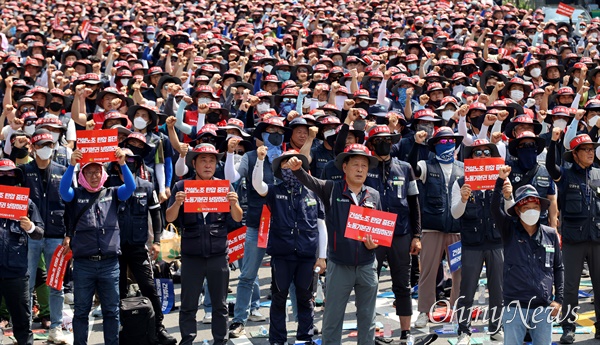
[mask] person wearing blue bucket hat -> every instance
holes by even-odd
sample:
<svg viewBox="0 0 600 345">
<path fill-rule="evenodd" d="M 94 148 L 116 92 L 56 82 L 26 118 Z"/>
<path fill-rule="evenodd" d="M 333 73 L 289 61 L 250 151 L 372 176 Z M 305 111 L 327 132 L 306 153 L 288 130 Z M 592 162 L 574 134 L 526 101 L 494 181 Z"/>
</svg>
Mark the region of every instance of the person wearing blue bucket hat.
<svg viewBox="0 0 600 345">
<path fill-rule="evenodd" d="M 505 212 L 502 203 L 504 186 L 511 183 L 507 178 L 512 170 L 506 165 L 500 168 L 492 197 L 491 212 L 494 221 L 501 234 L 504 252 L 504 275 L 503 292 L 504 306 L 502 317 L 505 344 L 521 344 L 528 329 L 534 344 L 550 344 L 552 340 L 552 321 L 557 317 L 563 302 L 564 280 L 564 270 L 559 235 L 555 229 L 540 223 L 540 213 L 547 210 L 550 204 L 549 200 L 541 197 L 534 186 L 527 184 L 516 189 L 513 205 Z"/>
</svg>

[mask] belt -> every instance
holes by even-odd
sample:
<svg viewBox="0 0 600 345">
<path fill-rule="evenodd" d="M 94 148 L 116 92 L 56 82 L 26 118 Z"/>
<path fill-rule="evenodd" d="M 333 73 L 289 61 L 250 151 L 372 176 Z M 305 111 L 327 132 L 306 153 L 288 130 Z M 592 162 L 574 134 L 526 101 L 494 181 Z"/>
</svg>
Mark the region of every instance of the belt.
<svg viewBox="0 0 600 345">
<path fill-rule="evenodd" d="M 116 255 L 93 255 L 95 256 L 91 256 L 87 257 L 88 260 L 93 261 L 100 261 L 109 259 L 116 258 Z"/>
</svg>

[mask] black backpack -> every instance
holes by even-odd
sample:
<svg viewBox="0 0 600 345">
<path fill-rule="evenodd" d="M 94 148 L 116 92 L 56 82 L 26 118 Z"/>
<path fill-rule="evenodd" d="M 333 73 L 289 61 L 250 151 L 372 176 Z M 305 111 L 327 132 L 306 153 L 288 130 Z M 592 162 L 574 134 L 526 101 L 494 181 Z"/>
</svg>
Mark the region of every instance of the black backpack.
<svg viewBox="0 0 600 345">
<path fill-rule="evenodd" d="M 134 344 L 145 345 L 155 345 L 158 341 L 156 335 L 155 313 L 149 298 L 143 297 L 133 297 L 122 299 L 120 303 L 120 319 L 122 327 L 119 336 L 119 344 L 124 345 Z"/>
</svg>

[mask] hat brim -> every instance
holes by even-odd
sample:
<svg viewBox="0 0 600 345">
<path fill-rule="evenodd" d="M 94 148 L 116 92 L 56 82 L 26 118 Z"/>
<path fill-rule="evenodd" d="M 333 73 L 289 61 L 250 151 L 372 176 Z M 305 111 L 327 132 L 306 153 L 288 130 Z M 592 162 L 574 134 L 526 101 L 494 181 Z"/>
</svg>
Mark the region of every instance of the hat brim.
<svg viewBox="0 0 600 345">
<path fill-rule="evenodd" d="M 348 153 L 344 152 L 339 154 L 338 154 L 335 159 L 334 164 L 339 170 L 343 172 L 343 164 L 346 159 L 352 156 L 363 156 L 369 159 L 369 170 L 376 168 L 378 166 L 379 162 L 377 158 L 373 156 L 368 155 L 365 153 L 348 152 Z"/>
<path fill-rule="evenodd" d="M 259 122 L 261 123 L 257 124 L 253 133 L 253 136 L 258 139 L 262 141 L 262 134 L 266 129 L 269 126 L 273 124 L 269 124 L 265 122 Z M 291 135 L 291 129 L 287 127 L 277 126 L 279 125 L 272 125 L 275 126 L 284 129 L 284 137 Z"/>
<path fill-rule="evenodd" d="M 302 162 L 302 166 L 305 171 L 309 171 L 310 167 L 308 160 L 304 155 L 300 154 L 284 154 L 274 159 L 272 163 L 272 169 L 275 177 L 282 179 L 281 168 L 281 162 L 285 160 L 290 158 L 295 157 L 299 158 Z"/>
<path fill-rule="evenodd" d="M 392 141 L 392 144 L 395 144 L 399 142 L 401 138 L 401 134 L 382 133 L 378 133 L 373 136 L 368 138 L 367 141 L 368 142 L 375 138 L 383 138 L 390 137 Z"/>
<path fill-rule="evenodd" d="M 533 125 L 534 127 L 534 134 L 539 135 L 541 132 L 542 128 L 542 124 L 534 120 L 536 122 L 530 123 L 526 123 L 514 122 L 512 121 L 507 124 L 504 130 L 504 134 L 510 139 L 515 139 L 512 132 L 516 127 L 517 126 L 523 124 L 528 125 L 526 124 Z"/>
<path fill-rule="evenodd" d="M 6 172 L 10 171 L 14 171 L 15 172 L 15 176 L 18 177 L 19 181 L 17 183 L 19 184 L 23 182 L 24 181 L 24 177 L 23 172 L 20 168 L 17 167 L 13 168 L 9 168 L 5 169 L 5 167 L 1 168 L 0 167 L 0 171 Z"/>
<path fill-rule="evenodd" d="M 507 210 L 507 212 L 510 216 L 517 217 L 519 216 L 516 213 L 516 207 L 518 204 L 518 202 L 530 196 L 526 195 L 516 200 L 514 204 Z M 537 196 L 535 197 L 538 198 L 540 202 L 541 212 L 542 212 L 546 211 L 549 207 L 550 206 L 550 202 L 548 199 Z"/>
<path fill-rule="evenodd" d="M 500 73 L 493 70 L 488 70 L 481 75 L 479 84 L 481 88 L 481 89 L 485 91 L 485 85 L 487 84 L 487 80 L 492 76 L 497 77 L 500 81 L 505 83 L 506 85 L 508 82 L 508 78 Z"/>
<path fill-rule="evenodd" d="M 126 140 L 125 138 L 121 144 L 123 148 L 124 147 L 125 147 L 129 141 L 133 140 L 137 140 L 143 143 L 144 145 L 144 150 L 142 154 L 143 157 L 146 157 L 151 151 L 153 147 L 147 143 L 145 143 L 140 140 L 136 138 L 126 138 Z"/>
<path fill-rule="evenodd" d="M 514 139 L 509 142 L 508 147 L 509 153 L 514 157 L 518 157 L 517 152 L 517 148 L 521 141 L 525 139 L 532 139 L 536 142 L 537 148 L 537 153 L 538 155 L 543 152 L 544 148 L 545 148 L 546 142 L 544 138 L 538 137 L 525 137 L 518 139 Z"/>
</svg>

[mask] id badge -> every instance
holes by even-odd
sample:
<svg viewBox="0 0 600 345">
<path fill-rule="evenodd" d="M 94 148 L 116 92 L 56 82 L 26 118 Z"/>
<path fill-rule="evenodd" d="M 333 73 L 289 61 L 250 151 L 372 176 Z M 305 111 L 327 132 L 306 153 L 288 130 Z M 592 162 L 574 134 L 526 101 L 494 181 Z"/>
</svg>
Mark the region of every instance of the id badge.
<svg viewBox="0 0 600 345">
<path fill-rule="evenodd" d="M 317 204 L 316 199 L 308 198 L 306 198 L 306 205 L 310 207 L 311 206 L 316 206 Z"/>
<path fill-rule="evenodd" d="M 551 262 L 553 255 L 554 257 L 555 250 L 553 246 L 545 246 L 546 255 L 545 258 L 545 266 L 546 268 L 550 268 L 552 267 Z"/>
<path fill-rule="evenodd" d="M 403 193 L 403 189 L 404 183 L 405 183 L 404 178 L 399 178 L 401 179 L 395 180 L 392 182 L 397 191 L 397 198 L 401 199 L 402 198 L 404 197 Z"/>
</svg>

